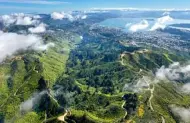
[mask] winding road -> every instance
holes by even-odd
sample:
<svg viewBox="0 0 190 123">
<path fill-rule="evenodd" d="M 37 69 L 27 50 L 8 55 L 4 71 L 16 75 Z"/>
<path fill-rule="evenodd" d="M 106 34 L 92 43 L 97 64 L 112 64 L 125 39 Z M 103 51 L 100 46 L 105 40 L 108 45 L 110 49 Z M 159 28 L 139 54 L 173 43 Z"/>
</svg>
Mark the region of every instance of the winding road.
<svg viewBox="0 0 190 123">
<path fill-rule="evenodd" d="M 121 61 L 121 63 L 124 67 L 125 63 L 124 65 L 124 59 L 123 58 L 125 55 L 125 53 L 123 53 L 120 55 Z"/>
<path fill-rule="evenodd" d="M 151 100 L 152 100 L 154 96 L 154 92 L 155 88 L 153 83 L 153 87 L 151 89 L 150 85 L 151 83 L 147 81 L 146 80 L 143 75 L 143 80 L 147 83 L 148 87 L 147 91 L 148 90 L 149 90 L 151 94 L 149 100 L 149 105 L 151 110 L 154 111 L 154 108 L 153 108 Z"/>
<path fill-rule="evenodd" d="M 57 118 L 59 121 L 66 122 L 65 119 L 65 118 L 68 114 L 68 110 L 66 110 L 66 112 L 61 116 L 60 116 Z"/>
<path fill-rule="evenodd" d="M 161 119 L 162 117 L 162 123 L 165 123 L 165 119 L 162 115 Z"/>
<path fill-rule="evenodd" d="M 147 81 L 146 80 L 143 75 L 143 80 L 147 83 L 148 87 L 146 90 L 150 91 L 151 94 L 149 98 L 149 105 L 150 109 L 154 112 L 154 109 L 152 105 L 152 99 L 154 98 L 154 94 L 155 86 L 156 85 L 152 84 L 153 87 L 151 89 L 151 83 Z M 125 55 L 125 53 L 123 53 L 120 55 L 121 61 L 121 63 L 124 67 L 125 63 L 124 65 L 124 59 L 123 58 Z M 165 123 L 165 118 L 162 116 L 161 115 L 162 123 Z M 125 101 L 122 105 L 123 110 L 124 109 L 126 109 L 124 107 L 125 103 Z M 139 74 L 144 70 L 140 69 Z M 127 110 L 126 113 L 124 117 L 124 119 L 127 115 Z M 144 50 L 144 52 L 148 52 L 148 50 Z"/>
<path fill-rule="evenodd" d="M 121 107 L 126 111 L 124 117 L 125 118 L 128 114 L 128 113 L 124 107 L 126 102 L 124 101 Z"/>
</svg>

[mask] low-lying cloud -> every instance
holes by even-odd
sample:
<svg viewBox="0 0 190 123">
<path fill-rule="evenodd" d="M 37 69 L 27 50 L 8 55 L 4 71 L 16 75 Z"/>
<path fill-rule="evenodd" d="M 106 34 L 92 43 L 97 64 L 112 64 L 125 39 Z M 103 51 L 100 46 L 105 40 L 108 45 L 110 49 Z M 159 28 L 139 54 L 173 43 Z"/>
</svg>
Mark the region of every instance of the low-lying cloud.
<svg viewBox="0 0 190 123">
<path fill-rule="evenodd" d="M 189 95 L 190 91 L 190 83 L 186 83 L 188 84 L 184 84 L 181 88 L 181 91 L 184 93 L 188 93 Z"/>
<path fill-rule="evenodd" d="M 144 77 L 140 79 L 133 83 L 131 83 L 125 84 L 124 89 L 123 87 L 123 91 L 128 91 L 138 93 L 139 92 L 143 92 L 141 91 L 146 90 L 150 88 L 150 84 L 152 80 L 150 80 L 152 79 L 146 76 L 144 76 Z"/>
<path fill-rule="evenodd" d="M 5 15 L 1 16 L 1 20 L 0 18 L 1 22 L 3 22 L 4 25 L 9 25 L 15 23 L 16 19 L 9 15 Z"/>
<path fill-rule="evenodd" d="M 53 43 L 49 43 L 45 45 L 40 44 L 42 43 L 38 43 L 34 45 L 33 48 L 33 49 L 38 50 L 42 50 L 42 51 L 46 50 L 51 47 L 54 47 L 56 45 Z"/>
<path fill-rule="evenodd" d="M 164 66 L 163 66 L 159 69 L 158 70 L 156 73 L 156 77 L 160 80 L 167 80 L 165 79 L 172 80 L 182 80 L 186 79 L 190 77 L 190 65 L 180 65 L 180 63 L 178 62 L 176 62 L 172 64 L 167 68 Z"/>
<path fill-rule="evenodd" d="M 77 15 L 73 16 L 75 15 L 72 15 L 72 13 L 58 12 L 54 12 L 51 14 L 51 18 L 55 20 L 69 19 L 67 20 L 72 21 L 73 21 L 81 19 L 83 20 L 87 18 L 89 16 L 85 15 L 82 14 L 81 16 L 81 14 Z"/>
<path fill-rule="evenodd" d="M 16 14 L 7 15 L 3 15 L 0 17 L 0 21 L 6 26 L 8 26 L 12 24 L 19 25 L 34 25 L 38 23 L 38 20 L 36 20 L 40 18 L 40 16 L 38 15 L 33 15 L 35 16 L 29 15 L 27 15 L 23 13 L 14 13 Z"/>
<path fill-rule="evenodd" d="M 123 89 L 125 91 L 140 92 L 144 90 L 150 89 L 150 84 L 156 84 L 160 82 L 176 82 L 180 81 L 185 83 L 181 86 L 178 86 L 177 88 L 179 91 L 180 92 L 188 94 L 190 94 L 190 81 L 189 83 L 190 77 L 190 65 L 186 64 L 187 65 L 182 65 L 178 62 L 176 62 L 167 67 L 163 66 L 157 70 L 154 76 L 150 77 L 143 76 L 143 77 L 132 83 L 126 84 Z"/>
<path fill-rule="evenodd" d="M 129 31 L 136 32 L 140 30 L 144 30 L 148 28 L 149 26 L 149 24 L 147 20 L 143 20 L 139 23 L 135 24 L 131 26 L 130 25 Z"/>
<path fill-rule="evenodd" d="M 43 91 L 39 93 L 34 93 L 32 97 L 24 102 L 20 105 L 20 110 L 26 112 L 32 111 L 33 107 L 37 104 L 38 104 L 42 96 L 47 93 L 47 91 Z"/>
<path fill-rule="evenodd" d="M 163 80 L 176 81 L 180 81 L 185 83 L 181 86 L 179 86 L 177 87 L 178 91 L 186 94 L 190 94 L 190 80 L 189 82 L 190 78 L 190 65 L 188 65 L 190 64 L 182 65 L 178 62 L 176 62 L 172 64 L 167 68 L 163 66 L 159 69 L 157 71 L 155 75 L 155 79 L 157 80 Z M 156 81 L 158 82 L 160 81 Z"/>
<path fill-rule="evenodd" d="M 167 16 L 163 16 L 163 17 L 157 19 L 155 23 L 150 30 L 151 31 L 153 31 L 159 29 L 164 29 L 167 25 L 167 23 L 171 22 L 175 19 L 171 18 L 168 14 Z"/>
<path fill-rule="evenodd" d="M 31 17 L 17 17 L 16 23 L 14 24 L 19 25 L 35 25 L 33 24 L 37 23 L 37 21 L 32 19 Z"/>
<path fill-rule="evenodd" d="M 87 15 L 84 15 L 78 18 L 84 19 L 87 19 Z"/>
<path fill-rule="evenodd" d="M 140 21 L 141 22 L 136 23 L 130 22 L 125 25 L 125 28 L 127 28 L 129 32 L 133 32 L 144 31 L 154 31 L 160 29 L 164 29 L 168 26 L 166 25 L 173 24 L 174 24 L 175 21 L 174 20 L 172 17 L 170 17 L 169 13 L 163 13 L 164 15 L 163 17 L 157 18 L 153 21 L 149 19 L 145 19 Z"/>
<path fill-rule="evenodd" d="M 46 31 L 46 25 L 43 23 L 39 24 L 38 26 L 29 28 L 28 31 L 32 33 L 42 33 Z"/>
<path fill-rule="evenodd" d="M 175 82 L 180 81 L 185 83 L 181 86 L 178 86 L 177 88 L 179 91 L 180 92 L 188 94 L 190 93 L 190 66 L 189 64 L 183 65 L 182 65 L 178 62 L 176 62 L 172 64 L 167 68 L 164 66 L 163 66 L 159 69 L 157 71 L 155 75 L 155 79 L 160 80 L 164 80 L 175 81 L 177 81 Z M 158 80 L 157 82 L 159 82 Z"/>
<path fill-rule="evenodd" d="M 180 118 L 181 121 L 185 123 L 189 123 L 190 121 L 190 117 L 189 119 L 190 115 L 190 108 L 178 107 L 173 105 L 171 106 L 170 107 L 172 111 L 176 117 Z"/>
<path fill-rule="evenodd" d="M 51 15 L 51 18 L 55 20 L 62 20 L 64 17 L 65 16 L 61 13 L 57 12 L 53 12 Z"/>
<path fill-rule="evenodd" d="M 170 15 L 170 13 L 171 12 L 167 11 L 162 14 L 163 16 Z"/>
<path fill-rule="evenodd" d="M 30 34 L 28 35 L 19 34 L 15 33 L 5 33 L 1 31 L 0 32 L 0 53 L 1 51 L 0 58 L 0 62 L 2 62 L 7 56 L 11 56 L 15 54 L 17 51 L 22 50 L 32 49 L 39 50 L 45 50 L 50 46 L 52 46 L 52 44 L 49 44 L 45 45 L 42 43 L 42 39 L 38 36 Z"/>
<path fill-rule="evenodd" d="M 40 19 L 42 17 L 39 15 L 35 15 L 34 14 L 33 19 Z"/>
</svg>

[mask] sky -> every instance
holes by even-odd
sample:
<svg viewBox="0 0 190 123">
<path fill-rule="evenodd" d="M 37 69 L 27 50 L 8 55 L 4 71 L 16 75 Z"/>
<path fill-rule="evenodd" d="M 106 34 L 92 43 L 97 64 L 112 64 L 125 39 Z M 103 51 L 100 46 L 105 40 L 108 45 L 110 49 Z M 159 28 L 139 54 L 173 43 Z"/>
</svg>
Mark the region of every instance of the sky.
<svg viewBox="0 0 190 123">
<path fill-rule="evenodd" d="M 88 10 L 92 8 L 130 8 L 128 7 L 137 8 L 141 8 L 160 9 L 169 9 L 173 8 L 182 9 L 190 9 L 190 0 L 0 0 L 0 14 L 11 13 L 23 12 L 28 13 L 50 13 L 54 11 L 61 11 L 80 10 Z"/>
</svg>

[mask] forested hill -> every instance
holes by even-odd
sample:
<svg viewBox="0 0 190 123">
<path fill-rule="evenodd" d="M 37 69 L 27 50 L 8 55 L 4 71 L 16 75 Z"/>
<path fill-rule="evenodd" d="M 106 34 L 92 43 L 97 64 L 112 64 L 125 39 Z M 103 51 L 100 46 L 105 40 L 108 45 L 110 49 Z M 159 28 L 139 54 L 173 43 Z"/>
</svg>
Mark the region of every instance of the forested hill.
<svg viewBox="0 0 190 123">
<path fill-rule="evenodd" d="M 118 29 L 92 26 L 84 22 L 77 23 L 73 22 L 68 24 L 75 24 L 79 26 L 68 26 L 64 25 L 60 22 L 60 29 L 56 29 L 55 25 L 56 21 L 48 28 L 54 30 L 40 35 L 43 39 L 43 43 L 46 44 L 53 42 L 54 46 L 50 47 L 43 51 L 30 50 L 17 52 L 13 57 L 5 59 L 0 66 L 0 122 L 31 123 L 56 123 L 60 122 L 77 123 L 117 123 L 121 122 L 132 123 L 145 123 L 149 122 L 160 123 L 165 123 L 182 122 L 173 111 L 175 106 L 182 107 L 190 107 L 190 98 L 188 94 L 180 92 L 179 88 L 189 80 L 186 71 L 180 71 L 186 64 L 189 59 L 183 55 L 176 55 L 176 51 L 170 50 L 160 47 L 151 46 L 146 44 L 139 43 L 134 43 L 133 39 L 127 34 Z M 172 72 L 180 76 L 174 79 L 168 73 Z M 12 27 L 14 33 L 16 27 Z M 46 23 L 50 23 L 48 19 Z M 183 67 L 179 65 L 182 63 Z"/>
</svg>

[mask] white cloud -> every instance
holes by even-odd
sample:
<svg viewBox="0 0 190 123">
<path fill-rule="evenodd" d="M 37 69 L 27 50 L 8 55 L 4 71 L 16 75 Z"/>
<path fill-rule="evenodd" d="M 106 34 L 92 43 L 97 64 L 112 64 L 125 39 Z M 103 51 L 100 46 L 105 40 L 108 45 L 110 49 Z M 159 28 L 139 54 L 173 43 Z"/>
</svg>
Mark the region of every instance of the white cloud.
<svg viewBox="0 0 190 123">
<path fill-rule="evenodd" d="M 170 15 L 170 13 L 171 12 L 167 11 L 162 14 L 163 16 Z"/>
<path fill-rule="evenodd" d="M 173 106 L 173 105 L 170 107 L 173 113 L 181 119 L 179 120 L 181 120 L 186 123 L 189 123 L 190 121 L 190 117 L 189 119 L 190 115 L 190 109 L 185 108 L 181 107 Z"/>
<path fill-rule="evenodd" d="M 37 104 L 38 104 L 42 96 L 48 92 L 45 91 L 43 91 L 39 93 L 34 93 L 32 97 L 24 102 L 20 105 L 20 110 L 23 111 L 27 112 L 32 111 L 33 107 Z"/>
<path fill-rule="evenodd" d="M 58 12 L 54 12 L 51 14 L 51 18 L 55 20 L 60 20 L 65 19 L 63 18 L 70 20 L 68 21 L 73 21 L 81 19 L 86 19 L 87 17 L 87 15 L 79 15 L 81 14 L 74 16 L 73 17 L 72 13 Z"/>
<path fill-rule="evenodd" d="M 47 49 L 50 45 L 50 44 L 45 45 L 42 43 L 42 39 L 39 37 L 35 35 L 27 35 L 12 33 L 5 33 L 1 31 L 0 32 L 0 62 L 1 62 L 8 56 L 10 56 L 17 52 L 17 51 L 22 50 L 28 50 L 26 49 L 31 48 L 37 50 L 43 50 Z"/>
<path fill-rule="evenodd" d="M 186 93 L 190 93 L 190 83 L 186 83 L 188 84 L 184 84 L 181 89 L 182 92 Z"/>
<path fill-rule="evenodd" d="M 159 69 L 158 70 L 156 73 L 156 78 L 160 80 L 167 80 L 165 79 L 172 80 L 179 80 L 184 79 L 182 80 L 189 78 L 190 76 L 190 65 L 181 65 L 177 62 L 176 62 L 172 64 L 167 68 L 166 68 L 163 66 Z"/>
<path fill-rule="evenodd" d="M 35 33 L 42 33 L 46 31 L 46 25 L 43 23 L 42 23 L 36 27 L 32 27 L 28 29 L 30 31 L 28 32 Z"/>
<path fill-rule="evenodd" d="M 182 70 L 179 70 L 183 73 L 189 73 L 190 71 L 190 65 L 185 65 L 187 66 L 184 66 L 180 68 Z"/>
<path fill-rule="evenodd" d="M 166 68 L 163 66 L 159 69 L 158 70 L 156 73 L 156 77 L 160 80 L 167 80 L 165 79 L 174 80 L 181 78 L 180 77 L 179 72 L 178 74 L 177 69 L 167 68 Z"/>
<path fill-rule="evenodd" d="M 130 27 L 132 24 L 133 23 L 128 23 L 124 26 L 126 27 Z"/>
<path fill-rule="evenodd" d="M 38 23 L 38 20 L 36 20 L 40 18 L 35 18 L 38 16 L 26 15 L 23 13 L 16 13 L 14 14 L 8 15 L 4 15 L 0 17 L 0 21 L 3 22 L 4 25 L 7 26 L 11 24 L 22 25 L 33 25 Z"/>
<path fill-rule="evenodd" d="M 157 23 L 158 22 L 162 24 L 167 23 L 165 22 L 173 21 L 173 18 L 172 18 L 168 15 L 157 19 Z"/>
<path fill-rule="evenodd" d="M 87 17 L 87 15 L 84 15 L 80 18 L 82 19 L 86 19 Z"/>
<path fill-rule="evenodd" d="M 80 39 L 83 40 L 83 36 L 80 36 Z"/>
<path fill-rule="evenodd" d="M 171 82 L 178 81 L 186 81 L 190 79 L 190 65 L 186 64 L 187 65 L 182 65 L 178 62 L 176 62 L 172 64 L 167 68 L 163 66 L 159 69 L 157 71 L 154 76 L 150 77 L 144 76 L 136 81 L 132 83 L 126 84 L 123 89 L 124 89 L 124 91 L 140 92 L 144 90 L 147 90 L 150 84 L 156 84 L 160 82 L 168 82 L 173 81 Z M 190 83 L 187 83 L 182 86 L 178 86 L 177 88 L 179 91 L 180 92 L 190 94 Z"/>
<path fill-rule="evenodd" d="M 186 81 L 190 79 L 190 65 L 181 65 L 177 62 L 176 62 L 172 64 L 167 68 L 164 67 L 164 66 L 157 70 L 155 77 L 155 80 L 158 80 L 157 82 L 159 82 L 159 80 L 165 80 L 176 81 Z M 186 83 L 181 86 L 178 86 L 177 88 L 179 91 L 180 92 L 188 94 L 190 94 L 190 83 Z"/>
<path fill-rule="evenodd" d="M 74 17 L 73 16 L 74 20 L 76 20 L 83 19 L 81 20 L 87 19 L 88 16 L 86 15 L 80 14 L 78 15 Z"/>
<path fill-rule="evenodd" d="M 39 15 L 35 15 L 34 14 L 33 19 L 40 19 L 42 17 Z"/>
<path fill-rule="evenodd" d="M 54 12 L 51 14 L 51 18 L 55 20 L 63 20 L 61 19 L 66 18 L 71 21 L 74 21 L 75 18 L 70 14 L 69 13 L 61 12 Z"/>
<path fill-rule="evenodd" d="M 140 30 L 143 30 L 149 27 L 149 24 L 147 20 L 143 20 L 139 23 L 135 24 L 131 26 L 130 25 L 129 31 L 136 32 Z"/>
<path fill-rule="evenodd" d="M 17 18 L 16 25 L 34 25 L 36 22 L 36 20 L 34 20 L 30 17 L 26 17 L 18 16 Z"/>
<path fill-rule="evenodd" d="M 45 45 L 40 44 L 42 43 L 38 43 L 34 45 L 33 48 L 33 49 L 38 50 L 42 50 L 42 51 L 46 50 L 51 47 L 54 47 L 56 45 L 53 43 L 49 43 Z"/>
<path fill-rule="evenodd" d="M 3 15 L 3 17 L 2 15 L 0 19 L 1 21 L 2 23 L 3 21 L 4 25 L 9 25 L 15 23 L 16 19 L 9 15 Z"/>
<path fill-rule="evenodd" d="M 168 23 L 173 21 L 175 19 L 171 18 L 168 14 L 167 16 L 163 16 L 163 17 L 157 19 L 155 23 L 150 30 L 151 31 L 153 31 L 159 29 L 164 29 Z"/>
<path fill-rule="evenodd" d="M 152 80 L 150 80 L 152 79 L 146 76 L 144 76 L 144 77 L 133 83 L 131 83 L 125 84 L 124 89 L 123 87 L 123 91 L 127 91 L 136 92 L 134 93 L 143 92 L 141 91 L 146 90 L 150 88 L 150 84 Z"/>
<path fill-rule="evenodd" d="M 64 17 L 65 16 L 61 13 L 57 12 L 53 12 L 51 15 L 51 18 L 55 20 L 62 20 Z"/>
<path fill-rule="evenodd" d="M 75 20 L 75 16 L 74 18 L 73 15 L 69 13 L 66 13 L 62 12 L 62 13 L 65 17 L 63 18 L 66 18 L 70 21 L 74 21 Z"/>
</svg>

